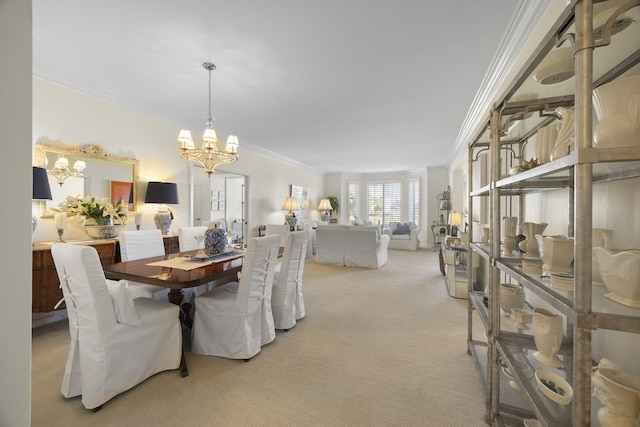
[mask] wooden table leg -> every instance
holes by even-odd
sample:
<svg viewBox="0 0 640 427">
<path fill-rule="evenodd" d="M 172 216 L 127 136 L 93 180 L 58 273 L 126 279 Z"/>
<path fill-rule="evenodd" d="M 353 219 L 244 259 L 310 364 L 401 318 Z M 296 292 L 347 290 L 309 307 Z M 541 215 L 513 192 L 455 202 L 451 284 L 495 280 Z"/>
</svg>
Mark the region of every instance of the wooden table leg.
<svg viewBox="0 0 640 427">
<path fill-rule="evenodd" d="M 179 316 L 182 325 L 188 326 L 189 330 L 191 329 L 193 321 L 192 321 L 189 310 L 190 310 L 191 304 L 187 303 L 181 304 L 184 298 L 184 292 L 180 289 L 171 289 L 168 295 L 169 302 L 179 306 L 180 310 Z M 184 352 L 184 347 L 182 350 L 180 366 L 180 372 L 182 377 L 185 377 L 189 375 L 188 369 Z M 184 343 L 184 336 L 183 341 Z"/>
</svg>

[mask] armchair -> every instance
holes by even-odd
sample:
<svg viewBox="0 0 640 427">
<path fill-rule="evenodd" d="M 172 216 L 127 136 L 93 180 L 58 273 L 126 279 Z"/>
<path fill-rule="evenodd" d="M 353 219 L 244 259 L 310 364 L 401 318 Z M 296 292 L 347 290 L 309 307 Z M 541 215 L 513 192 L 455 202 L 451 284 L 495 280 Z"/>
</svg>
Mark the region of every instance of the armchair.
<svg viewBox="0 0 640 427">
<path fill-rule="evenodd" d="M 408 250 L 414 251 L 418 249 L 420 243 L 418 238 L 419 228 L 414 222 L 407 222 L 403 223 L 397 222 L 389 222 L 389 228 L 384 230 L 385 234 L 389 235 L 390 239 L 388 247 L 391 249 Z"/>
</svg>

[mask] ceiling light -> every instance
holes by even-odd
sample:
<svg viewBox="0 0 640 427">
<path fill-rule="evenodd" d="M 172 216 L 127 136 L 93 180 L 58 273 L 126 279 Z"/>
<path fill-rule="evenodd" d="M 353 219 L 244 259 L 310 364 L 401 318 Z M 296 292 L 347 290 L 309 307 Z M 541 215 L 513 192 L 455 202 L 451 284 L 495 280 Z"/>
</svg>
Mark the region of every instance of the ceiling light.
<svg viewBox="0 0 640 427">
<path fill-rule="evenodd" d="M 201 149 L 196 149 L 190 131 L 185 129 L 181 130 L 178 137 L 178 142 L 180 143 L 181 157 L 187 160 L 196 162 L 203 166 L 207 174 L 211 175 L 217 166 L 224 164 L 229 164 L 238 160 L 238 138 L 234 135 L 229 135 L 224 150 L 219 149 L 217 143 L 218 142 L 216 132 L 213 128 L 213 120 L 211 112 L 211 72 L 216 69 L 215 65 L 209 62 L 204 62 L 203 66 L 209 73 L 209 77 L 208 88 L 209 92 L 208 105 L 208 118 L 206 124 L 206 128 L 203 135 L 203 141 Z"/>
</svg>

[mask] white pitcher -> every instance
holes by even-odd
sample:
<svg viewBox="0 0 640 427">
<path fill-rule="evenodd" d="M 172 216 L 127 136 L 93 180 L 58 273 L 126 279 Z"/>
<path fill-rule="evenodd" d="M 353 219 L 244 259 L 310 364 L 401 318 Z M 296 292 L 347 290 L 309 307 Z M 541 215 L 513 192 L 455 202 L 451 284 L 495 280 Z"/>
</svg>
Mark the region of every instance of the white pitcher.
<svg viewBox="0 0 640 427">
<path fill-rule="evenodd" d="M 562 366 L 561 362 L 557 357 L 563 338 L 563 320 L 561 315 L 554 314 L 547 310 L 540 308 L 535 308 L 533 314 L 533 319 L 534 341 L 536 345 L 537 351 L 533 353 L 533 357 L 539 362 L 549 366 L 557 368 Z"/>
</svg>

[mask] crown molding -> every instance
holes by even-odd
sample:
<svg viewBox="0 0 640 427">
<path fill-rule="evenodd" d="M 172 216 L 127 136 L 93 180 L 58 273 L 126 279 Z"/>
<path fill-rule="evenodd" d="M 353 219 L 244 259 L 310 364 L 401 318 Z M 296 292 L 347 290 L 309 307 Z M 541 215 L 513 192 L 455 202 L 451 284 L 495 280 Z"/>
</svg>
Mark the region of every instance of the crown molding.
<svg viewBox="0 0 640 427">
<path fill-rule="evenodd" d="M 492 61 L 462 125 L 455 142 L 449 155 L 449 164 L 453 161 L 458 151 L 472 139 L 480 124 L 487 121 L 492 102 L 498 94 L 498 90 L 507 77 L 517 58 L 552 0 L 521 1 L 505 32 Z"/>
<path fill-rule="evenodd" d="M 326 171 L 321 170 L 314 166 L 308 165 L 290 158 L 273 152 L 256 145 L 243 141 L 241 148 L 249 150 L 262 156 L 285 164 L 294 167 L 305 169 L 318 174 L 323 175 L 328 175 Z"/>
</svg>

